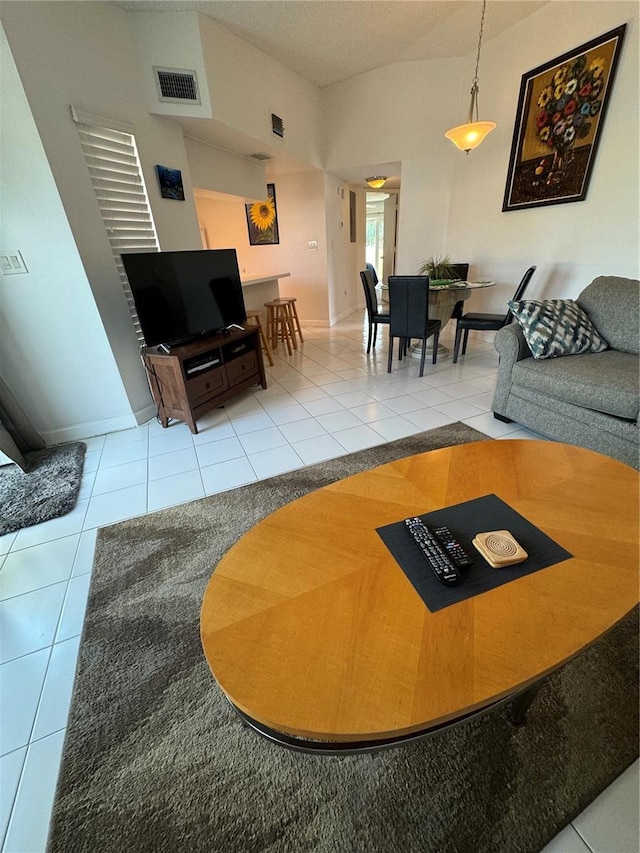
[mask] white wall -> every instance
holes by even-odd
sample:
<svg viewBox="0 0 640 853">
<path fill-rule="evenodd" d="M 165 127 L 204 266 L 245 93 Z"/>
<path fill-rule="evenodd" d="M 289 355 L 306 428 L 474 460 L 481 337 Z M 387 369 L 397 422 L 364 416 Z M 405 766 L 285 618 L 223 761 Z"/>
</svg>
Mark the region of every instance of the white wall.
<svg viewBox="0 0 640 853">
<path fill-rule="evenodd" d="M 191 15 L 179 19 L 181 39 L 172 38 L 172 23 L 165 13 L 127 14 L 116 5 L 96 2 L 24 2 L 3 4 L 3 24 L 84 271 L 80 273 L 67 264 L 64 277 L 75 294 L 87 290 L 96 307 L 111 350 L 92 356 L 96 374 L 108 376 L 115 366 L 125 390 L 125 397 L 106 396 L 109 419 L 105 421 L 103 407 L 94 406 L 89 421 L 77 395 L 68 401 L 62 391 L 66 366 L 54 351 L 48 354 L 51 371 L 61 378 L 45 388 L 48 411 L 56 408 L 58 399 L 65 400 L 63 423 L 40 424 L 42 429 L 54 429 L 61 440 L 111 430 L 114 423 L 142 422 L 154 413 L 128 311 L 69 109 L 71 105 L 133 126 L 161 247 L 166 251 L 201 247 L 191 168 L 204 186 L 203 174 L 223 174 L 215 188 L 239 195 L 257 195 L 256 166 L 218 153 L 187 150 L 181 127 L 168 117 L 149 114 L 149 102 L 153 100 L 149 74 L 149 64 L 195 67 L 206 97 L 218 119 L 228 123 L 232 130 L 274 143 L 270 128 L 271 110 L 285 118 L 286 142 L 275 141 L 292 155 L 317 164 L 321 141 L 317 89 L 208 19 Z M 161 198 L 155 172 L 156 163 L 182 170 L 186 201 L 178 202 Z M 57 334 L 80 361 L 86 352 L 83 326 L 69 318 Z M 30 397 L 22 387 L 12 389 L 32 417 Z M 278 247 L 267 247 L 267 254 L 278 260 Z M 201 79 L 203 51 L 207 52 L 207 67 Z M 27 232 L 18 242 L 23 248 L 31 240 Z M 325 285 L 326 276 L 313 284 L 314 291 Z M 34 373 L 38 362 L 21 362 Z M 14 208 L 3 197 L 2 205 L 9 214 Z M 56 251 L 44 235 L 49 256 Z M 3 83 L 2 99 L 9 95 Z M 328 322 L 326 307 L 321 322 Z M 156 102 L 155 113 L 164 111 Z M 308 287 L 303 300 L 309 303 Z M 24 184 L 17 191 L 24 196 Z"/>
<path fill-rule="evenodd" d="M 83 276 L 69 276 L 69 287 L 79 292 L 89 285 L 111 348 L 111 357 L 95 363 L 96 376 L 112 370 L 114 359 L 128 398 L 112 407 L 111 418 L 131 420 L 132 411 L 138 423 L 148 419 L 154 411 L 125 299 L 70 112 L 70 104 L 130 124 L 134 128 L 161 247 L 167 249 L 196 248 L 200 241 L 181 129 L 174 122 L 149 115 L 144 109 L 137 80 L 138 72 L 126 13 L 115 6 L 96 3 L 44 3 L 14 3 L 3 6 L 3 24 L 42 143 L 85 270 Z M 187 202 L 177 202 L 161 198 L 155 172 L 155 163 L 182 169 Z M 66 436 L 94 428 L 84 421 L 78 397 L 66 411 Z M 68 322 L 63 335 L 78 359 L 84 359 L 86 350 L 80 325 Z M 55 241 L 46 241 L 50 257 L 55 257 Z M 48 392 L 53 399 L 59 394 L 55 387 Z M 23 394 L 15 392 L 21 403 Z"/>
<path fill-rule="evenodd" d="M 402 162 L 402 190 L 399 214 L 397 274 L 414 274 L 424 256 L 445 250 L 451 187 L 456 160 L 446 147 L 452 145 L 433 127 L 442 123 L 444 128 L 458 122 L 457 109 L 461 74 L 460 62 L 441 61 L 396 63 L 353 78 L 322 90 L 325 125 L 332 128 L 327 147 L 326 168 L 332 172 L 361 163 L 377 163 L 397 161 Z"/>
<path fill-rule="evenodd" d="M 199 221 L 206 230 L 208 241 L 208 249 L 235 248 L 242 279 L 260 275 L 288 271 L 277 269 L 270 264 L 261 265 L 252 259 L 253 248 L 249 246 L 244 199 L 233 196 L 224 199 L 197 194 L 196 199 Z M 257 249 L 271 249 L 265 246 Z"/>
<path fill-rule="evenodd" d="M 209 18 L 200 17 L 200 26 L 203 50 L 207 63 L 209 89 L 215 119 L 255 139 L 279 146 L 294 158 L 317 167 L 321 166 L 322 127 L 320 121 L 319 89 L 295 74 Z M 271 113 L 282 117 L 285 128 L 285 138 L 280 140 L 271 133 Z"/>
<path fill-rule="evenodd" d="M 365 193 L 363 189 L 355 189 L 339 181 L 329 174 L 325 174 L 324 184 L 325 192 L 325 208 L 327 243 L 327 276 L 330 324 L 334 324 L 351 313 L 357 307 L 361 305 L 363 296 L 359 270 L 364 268 L 365 216 Z M 350 243 L 350 199 L 348 194 L 352 191 L 356 193 L 356 243 Z"/>
<path fill-rule="evenodd" d="M 615 2 L 553 2 L 483 48 L 480 80 L 482 111 L 499 125 L 478 149 L 467 156 L 458 152 L 450 213 L 447 228 L 447 250 L 458 258 L 468 259 L 478 277 L 495 279 L 499 285 L 474 296 L 474 307 L 483 303 L 490 310 L 501 308 L 529 264 L 538 265 L 528 293 L 534 298 L 575 297 L 596 275 L 607 274 L 638 278 L 639 248 L 638 217 L 639 194 L 638 141 L 639 136 L 638 3 Z M 532 69 L 628 21 L 627 30 L 587 194 L 585 201 L 517 211 L 501 212 L 521 76 Z"/>
<path fill-rule="evenodd" d="M 324 107 L 332 129 L 326 165 L 332 172 L 349 163 L 402 161 L 402 187 L 399 221 L 397 273 L 414 274 L 421 259 L 432 253 L 447 253 L 471 264 L 470 276 L 494 279 L 498 286 L 472 295 L 474 310 L 501 310 L 528 265 L 539 266 L 529 293 L 544 297 L 551 295 L 575 296 L 598 273 L 638 277 L 638 4 L 630 2 L 560 2 L 555 0 L 497 39 L 483 43 L 480 73 L 480 118 L 493 118 L 499 126 L 477 150 L 465 155 L 443 137 L 445 130 L 465 119 L 475 60 L 404 63 L 388 66 L 322 90 Z M 625 22 L 630 22 L 586 201 L 506 213 L 501 211 L 521 75 L 533 68 Z M 372 100 L 378 105 L 379 120 L 372 121 Z M 374 128 L 371 133 L 363 134 L 362 127 Z"/>
<path fill-rule="evenodd" d="M 262 197 L 266 183 L 265 170 L 263 166 L 197 140 L 185 138 L 185 145 L 193 188 L 246 197 L 247 201 Z"/>
<path fill-rule="evenodd" d="M 328 248 L 325 220 L 325 198 L 322 172 L 315 170 L 296 175 L 274 178 L 280 240 L 280 244 L 249 246 L 246 215 L 244 199 L 231 197 L 224 199 L 208 197 L 199 193 L 196 198 L 199 220 L 206 230 L 210 248 L 236 248 L 242 278 L 288 272 L 290 276 L 280 281 L 280 294 L 295 296 L 298 314 L 302 323 L 309 326 L 326 326 L 330 324 L 327 278 Z M 317 251 L 311 251 L 308 244 L 314 240 L 318 245 Z M 263 184 L 263 195 L 267 192 Z"/>
<path fill-rule="evenodd" d="M 82 299 L 88 299 L 96 305 L 109 348 L 92 352 L 94 375 L 105 376 L 104 403 L 89 405 L 93 395 L 70 394 L 65 390 L 69 367 L 59 350 L 48 351 L 48 371 L 58 379 L 47 383 L 36 409 L 26 386 L 11 389 L 40 428 L 62 440 L 86 436 L 149 419 L 154 411 L 128 310 L 69 109 L 70 105 L 133 125 L 161 248 L 165 250 L 193 249 L 201 246 L 189 158 L 180 126 L 169 118 L 149 114 L 145 86 L 141 83 L 135 36 L 138 19 L 113 5 L 95 2 L 27 2 L 2 5 L 3 24 L 53 178 L 59 193 L 82 267 L 65 264 L 64 277 L 83 318 Z M 262 168 L 233 157 L 233 164 L 209 150 L 209 158 L 191 151 L 196 174 L 224 172 L 224 187 L 240 195 L 257 184 L 246 176 Z M 88 315 L 84 324 L 61 308 L 56 336 L 79 363 L 86 360 L 87 347 L 86 335 L 93 322 Z M 186 200 L 181 202 L 161 198 L 155 172 L 156 163 L 182 169 Z M 16 187 L 16 197 L 9 200 L 3 191 L 2 204 L 7 219 L 12 219 L 17 203 L 28 206 L 33 193 L 26 182 Z M 43 231 L 37 239 L 49 258 L 57 257 L 59 236 L 43 222 Z M 12 241 L 17 249 L 34 243 L 32 230 L 25 222 L 19 235 L 13 225 Z M 41 358 L 34 356 L 20 362 L 27 375 L 37 373 Z M 109 375 L 119 374 L 126 395 L 110 393 Z M 26 317 L 28 304 L 19 296 L 14 313 Z M 2 93 L 4 116 L 11 93 L 3 79 Z M 21 319 L 14 331 L 23 335 Z M 35 330 L 24 323 L 32 337 Z"/>
<path fill-rule="evenodd" d="M 282 294 L 296 297 L 298 314 L 304 326 L 326 326 L 331 324 L 328 296 L 328 255 L 330 251 L 329 238 L 325 222 L 325 186 L 322 172 L 313 171 L 307 173 L 274 179 L 276 187 L 281 239 L 279 258 L 279 266 L 291 271 L 291 278 L 283 281 L 280 289 Z M 309 250 L 309 241 L 317 241 L 318 251 Z"/>
<path fill-rule="evenodd" d="M 0 161 L 2 165 L 2 217 L 0 221 L 0 247 L 21 251 L 29 273 L 0 277 L 0 360 L 2 376 L 48 445 L 86 436 L 104 428 L 119 429 L 135 424 L 87 278 L 5 37 L 0 29 L 0 53 L 2 88 L 2 121 L 0 125 Z"/>
</svg>

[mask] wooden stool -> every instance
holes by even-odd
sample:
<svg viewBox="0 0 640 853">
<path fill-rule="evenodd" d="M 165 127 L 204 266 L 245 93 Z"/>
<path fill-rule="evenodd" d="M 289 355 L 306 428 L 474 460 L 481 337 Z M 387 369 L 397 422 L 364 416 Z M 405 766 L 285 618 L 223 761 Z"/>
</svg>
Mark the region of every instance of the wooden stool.
<svg viewBox="0 0 640 853">
<path fill-rule="evenodd" d="M 296 297 L 280 297 L 274 302 L 286 303 L 289 317 L 289 323 L 293 345 L 297 350 L 296 332 L 302 344 L 304 341 L 303 336 L 297 312 L 295 304 L 296 302 Z"/>
<path fill-rule="evenodd" d="M 285 310 L 289 334 L 293 348 L 297 349 L 296 331 L 293 316 L 291 305 L 291 299 L 286 297 L 279 297 L 271 301 L 274 302 L 273 303 L 283 307 Z"/>
<path fill-rule="evenodd" d="M 259 329 L 259 335 L 263 349 L 267 356 L 270 365 L 273 367 L 274 363 L 271 351 L 269 347 L 268 342 L 261 323 L 260 311 L 256 310 L 247 310 L 246 312 L 247 320 L 251 322 L 252 325 L 257 325 Z"/>
<path fill-rule="evenodd" d="M 279 300 L 273 300 L 265 303 L 267 310 L 267 335 L 270 345 L 273 350 L 277 349 L 278 340 L 282 340 L 286 343 L 289 355 L 292 355 L 290 321 L 289 316 L 288 304 Z"/>
</svg>

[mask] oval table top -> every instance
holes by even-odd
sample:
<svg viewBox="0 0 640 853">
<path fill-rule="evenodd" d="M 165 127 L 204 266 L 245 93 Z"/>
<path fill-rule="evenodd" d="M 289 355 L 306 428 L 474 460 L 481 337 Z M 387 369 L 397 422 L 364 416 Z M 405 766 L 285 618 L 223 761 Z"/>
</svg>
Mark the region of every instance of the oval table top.
<svg viewBox="0 0 640 853">
<path fill-rule="evenodd" d="M 454 280 L 449 283 L 443 284 L 434 284 L 430 283 L 430 290 L 435 291 L 460 290 L 469 290 L 485 288 L 493 286 L 497 283 L 493 280 L 475 281 Z"/>
<path fill-rule="evenodd" d="M 344 479 L 291 502 L 257 524 L 228 551 L 211 576 L 202 604 L 201 635 L 206 658 L 221 689 L 235 707 L 257 723 L 291 736 L 331 742 L 383 740 L 435 728 L 483 708 L 535 683 L 589 646 L 633 609 L 638 600 L 638 472 L 598 453 L 559 443 L 530 440 L 489 440 L 437 450 L 395 461 Z M 496 495 L 571 553 L 574 557 L 431 613 L 378 535 L 375 528 L 488 494 Z"/>
<path fill-rule="evenodd" d="M 432 284 L 430 281 L 430 290 L 436 291 L 479 289 L 493 286 L 497 283 L 492 280 L 475 281 L 453 280 L 444 284 Z M 375 287 L 379 289 L 388 290 L 388 284 L 381 281 Z"/>
</svg>

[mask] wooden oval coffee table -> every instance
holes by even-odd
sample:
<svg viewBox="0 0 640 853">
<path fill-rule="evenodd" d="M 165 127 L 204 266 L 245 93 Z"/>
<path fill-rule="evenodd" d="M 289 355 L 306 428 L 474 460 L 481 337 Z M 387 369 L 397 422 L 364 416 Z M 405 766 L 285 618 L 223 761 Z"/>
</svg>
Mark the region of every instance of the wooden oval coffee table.
<svg viewBox="0 0 640 853">
<path fill-rule="evenodd" d="M 345 479 L 295 500 L 261 521 L 227 552 L 210 579 L 202 604 L 201 635 L 206 658 L 222 691 L 245 720 L 267 736 L 294 748 L 337 752 L 385 746 L 435 731 L 530 688 L 593 643 L 632 610 L 638 600 L 638 472 L 595 452 L 546 441 L 490 440 L 438 450 L 392 462 Z M 376 532 L 379 526 L 493 493 L 571 553 L 574 557 L 433 613 L 429 611 Z"/>
</svg>

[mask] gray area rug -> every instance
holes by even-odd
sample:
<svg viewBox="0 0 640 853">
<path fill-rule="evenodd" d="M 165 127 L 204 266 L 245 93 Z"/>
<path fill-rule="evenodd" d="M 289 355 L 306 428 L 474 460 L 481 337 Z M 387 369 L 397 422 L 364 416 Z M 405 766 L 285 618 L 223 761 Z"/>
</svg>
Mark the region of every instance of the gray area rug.
<svg viewBox="0 0 640 853">
<path fill-rule="evenodd" d="M 199 638 L 199 612 L 206 584 L 218 560 L 245 531 L 281 505 L 335 480 L 388 461 L 443 446 L 486 438 L 458 423 L 100 530 L 88 607 L 48 849 L 52 853 L 103 851 L 165 853 L 436 853 L 525 853 L 539 850 L 636 758 L 638 747 L 637 613 L 548 680 L 532 705 L 525 727 L 510 724 L 507 705 L 430 739 L 365 756 L 322 756 L 294 753 L 269 742 L 243 726 L 219 690 L 204 659 Z"/>
<path fill-rule="evenodd" d="M 71 511 L 76 504 L 81 482 L 86 446 L 82 441 L 24 453 L 28 466 L 24 473 L 17 464 L 0 465 L 0 536 L 5 534 L 61 516 Z"/>
</svg>

